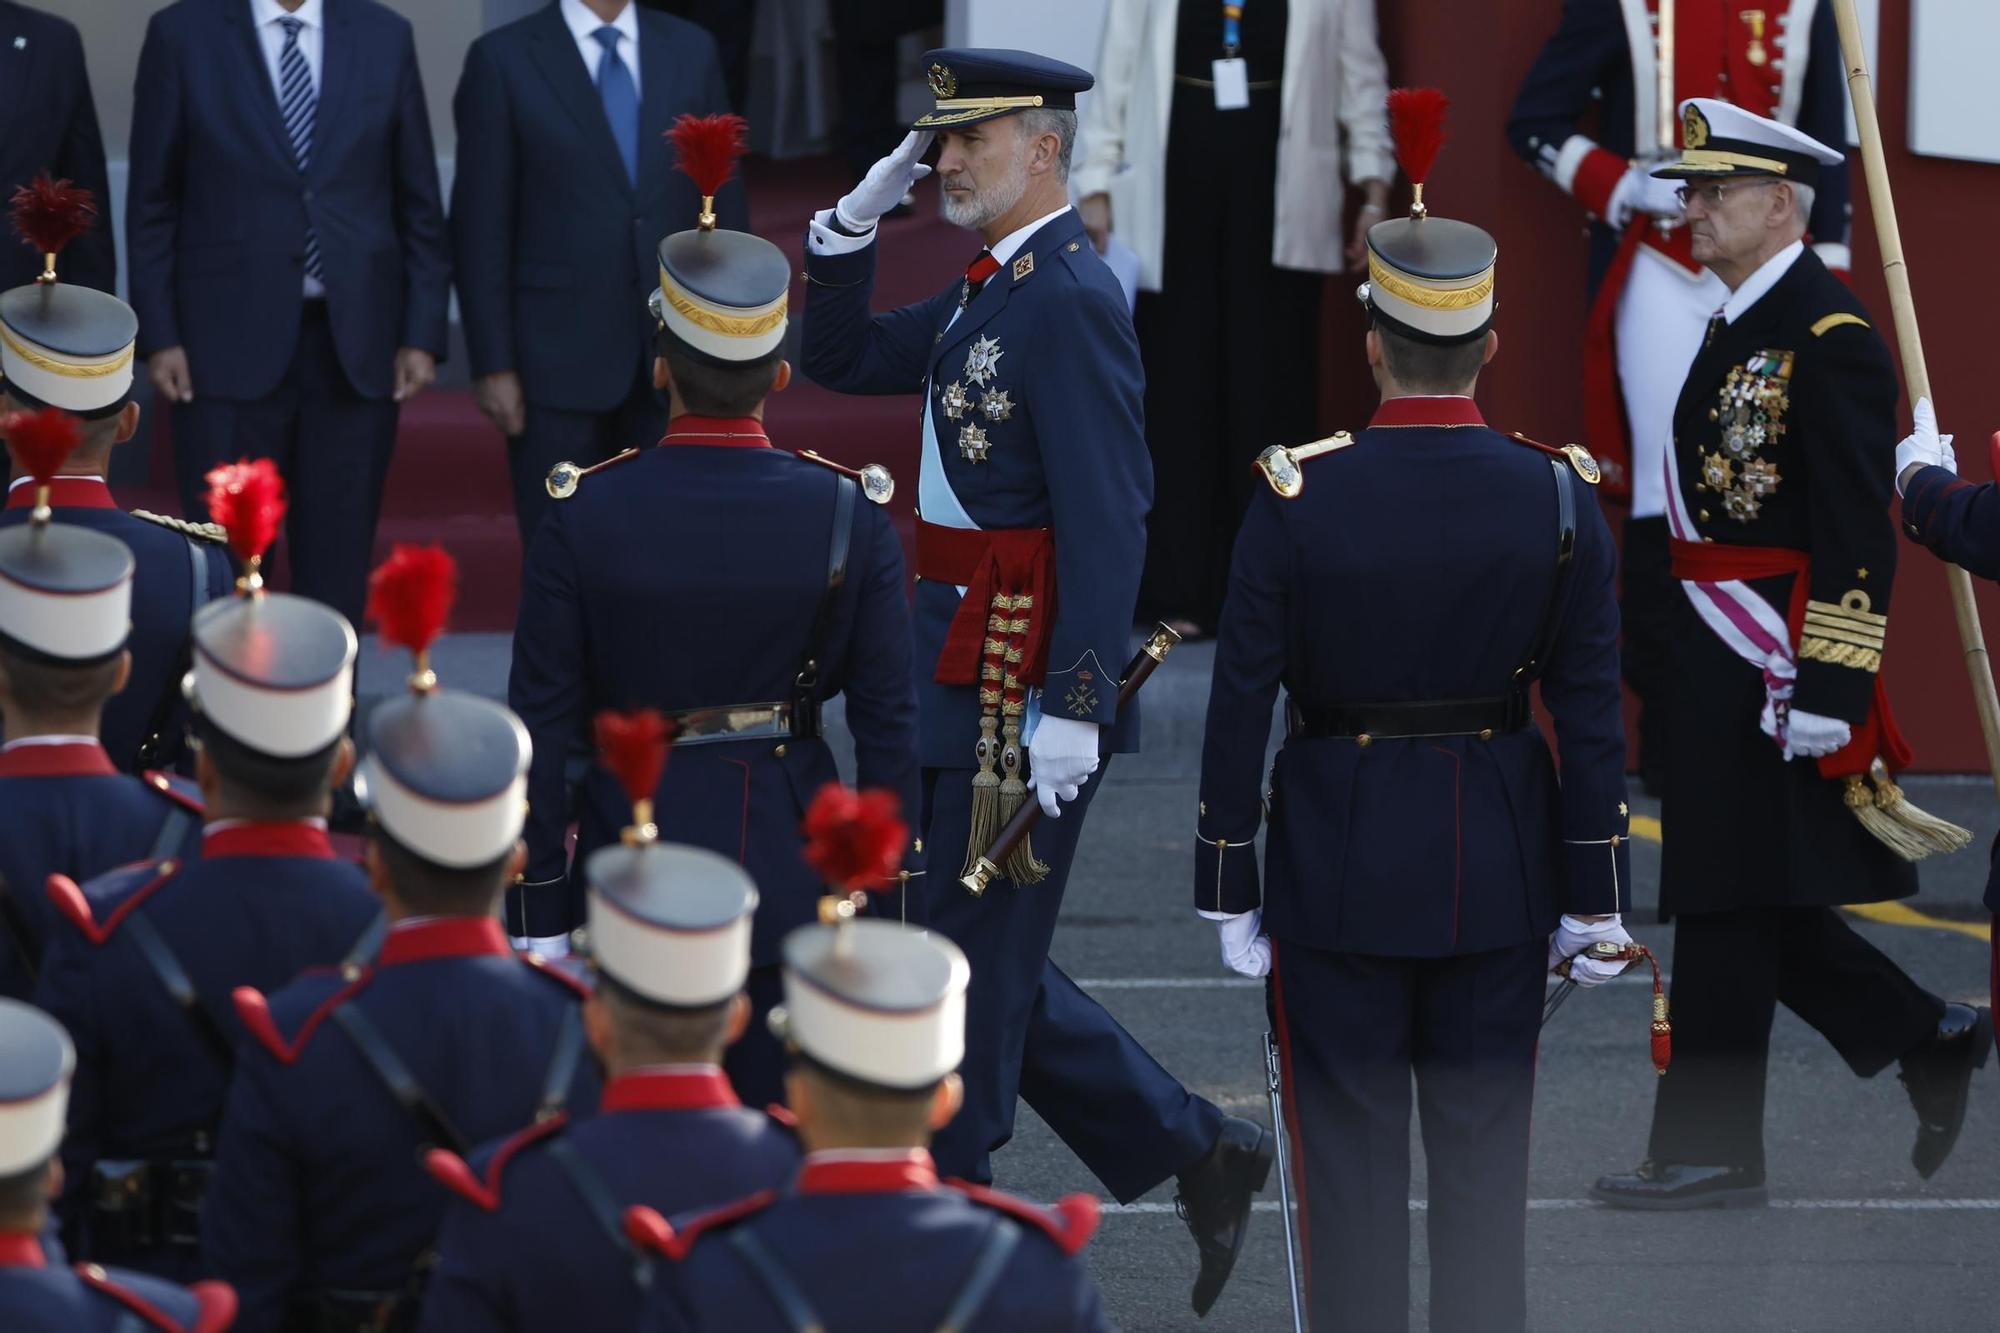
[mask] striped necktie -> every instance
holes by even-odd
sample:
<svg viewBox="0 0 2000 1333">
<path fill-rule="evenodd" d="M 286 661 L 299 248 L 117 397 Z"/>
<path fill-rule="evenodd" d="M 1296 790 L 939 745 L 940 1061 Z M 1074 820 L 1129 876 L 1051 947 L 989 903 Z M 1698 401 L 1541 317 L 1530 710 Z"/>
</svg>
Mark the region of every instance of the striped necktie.
<svg viewBox="0 0 2000 1333">
<path fill-rule="evenodd" d="M 294 16 L 278 20 L 286 35 L 279 59 L 281 111 L 302 177 L 310 165 L 315 127 L 317 98 L 307 61 L 297 45 L 303 22 Z M 306 276 L 317 282 L 324 280 L 319 242 L 309 217 L 305 232 L 304 269 Z"/>
</svg>

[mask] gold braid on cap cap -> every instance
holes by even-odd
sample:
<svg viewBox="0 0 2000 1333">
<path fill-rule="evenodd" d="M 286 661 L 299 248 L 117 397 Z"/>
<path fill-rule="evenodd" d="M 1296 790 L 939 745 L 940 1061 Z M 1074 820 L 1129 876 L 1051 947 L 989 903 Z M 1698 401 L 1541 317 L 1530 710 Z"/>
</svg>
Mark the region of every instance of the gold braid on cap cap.
<svg viewBox="0 0 2000 1333">
<path fill-rule="evenodd" d="M 1411 282 L 1385 267 L 1371 249 L 1369 264 L 1370 284 L 1405 302 L 1421 308 L 1437 310 L 1462 310 L 1477 306 L 1491 297 L 1494 289 L 1495 273 L 1490 265 L 1479 281 L 1468 287 L 1444 290 L 1419 285 Z"/>
</svg>

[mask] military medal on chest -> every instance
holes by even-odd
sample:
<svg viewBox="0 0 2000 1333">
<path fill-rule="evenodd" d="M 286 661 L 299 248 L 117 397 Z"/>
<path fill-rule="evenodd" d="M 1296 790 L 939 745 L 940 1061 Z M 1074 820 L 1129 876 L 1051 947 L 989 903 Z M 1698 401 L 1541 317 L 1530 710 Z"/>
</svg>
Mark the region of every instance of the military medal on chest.
<svg viewBox="0 0 2000 1333">
<path fill-rule="evenodd" d="M 1787 431 L 1784 419 L 1789 407 L 1789 383 L 1794 357 L 1790 351 L 1765 349 L 1757 352 L 1730 370 L 1708 418 L 1719 425 L 1718 449 L 1702 453 L 1698 490 L 1719 494 L 1726 514 L 1735 521 L 1747 523 L 1759 515 L 1763 501 L 1776 492 L 1782 479 L 1776 463 L 1760 455 L 1766 449 L 1776 446 Z"/>
<path fill-rule="evenodd" d="M 986 427 L 1010 420 L 1015 406 L 1008 391 L 992 384 L 1002 352 L 998 339 L 982 335 L 975 339 L 968 351 L 962 372 L 963 380 L 955 380 L 940 389 L 941 406 L 948 420 L 959 421 L 969 413 L 974 417 L 961 423 L 957 441 L 961 458 L 972 463 L 986 462 L 991 444 Z M 976 402 L 968 386 L 981 390 Z"/>
</svg>

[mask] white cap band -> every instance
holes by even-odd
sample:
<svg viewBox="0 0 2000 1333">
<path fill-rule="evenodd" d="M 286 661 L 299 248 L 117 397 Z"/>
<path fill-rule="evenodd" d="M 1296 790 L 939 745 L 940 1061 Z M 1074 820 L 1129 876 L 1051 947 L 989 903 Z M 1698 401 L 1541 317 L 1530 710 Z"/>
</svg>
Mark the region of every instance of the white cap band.
<svg viewBox="0 0 2000 1333">
<path fill-rule="evenodd" d="M 466 869 L 490 864 L 509 852 L 520 836 L 527 811 L 525 770 L 515 776 L 502 792 L 474 801 L 446 803 L 422 796 L 396 780 L 379 758 L 371 753 L 365 767 L 369 798 L 377 821 L 397 843 L 424 858 L 449 868 Z M 524 743 L 521 750 L 524 760 L 528 750 Z"/>
<path fill-rule="evenodd" d="M 33 650 L 67 661 L 88 662 L 106 657 L 122 648 L 130 634 L 131 572 L 110 588 L 88 592 L 62 593 L 33 588 L 0 573 L 0 632 Z"/>
</svg>

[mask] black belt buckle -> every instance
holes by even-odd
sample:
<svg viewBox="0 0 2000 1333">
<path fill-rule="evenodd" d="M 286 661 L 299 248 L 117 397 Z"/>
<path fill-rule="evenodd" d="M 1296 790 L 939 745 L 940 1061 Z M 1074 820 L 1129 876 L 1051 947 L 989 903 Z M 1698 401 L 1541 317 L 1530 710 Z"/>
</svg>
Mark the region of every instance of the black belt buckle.
<svg viewBox="0 0 2000 1333">
<path fill-rule="evenodd" d="M 212 1183 L 215 1167 L 213 1160 L 197 1159 L 177 1159 L 163 1163 L 163 1169 L 156 1173 L 159 1227 L 167 1244 L 198 1251 L 201 1240 L 199 1225 L 201 1206 Z"/>
<path fill-rule="evenodd" d="M 124 1256 L 155 1248 L 160 1242 L 155 1201 L 155 1177 L 151 1161 L 131 1159 L 106 1159 L 94 1163 L 88 1188 L 90 1237 L 93 1251 L 110 1256 Z"/>
</svg>

